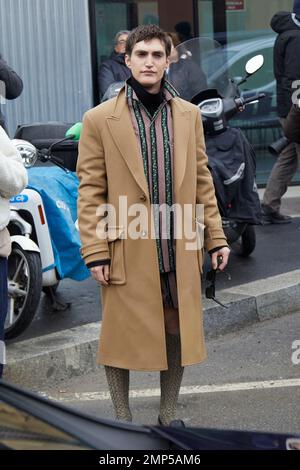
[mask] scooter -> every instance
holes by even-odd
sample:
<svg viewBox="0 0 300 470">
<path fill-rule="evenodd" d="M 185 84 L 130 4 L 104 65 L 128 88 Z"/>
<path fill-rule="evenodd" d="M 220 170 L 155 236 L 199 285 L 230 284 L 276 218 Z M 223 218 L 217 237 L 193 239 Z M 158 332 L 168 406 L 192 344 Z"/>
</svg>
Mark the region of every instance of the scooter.
<svg viewBox="0 0 300 470">
<path fill-rule="evenodd" d="M 198 78 L 193 76 L 190 87 L 188 81 L 183 84 L 185 95 L 190 88 L 189 100 L 198 107 L 201 112 L 205 138 L 206 150 L 208 157 L 208 165 L 212 175 L 219 209 L 222 218 L 223 228 L 228 241 L 235 253 L 242 256 L 249 256 L 254 250 L 256 243 L 254 224 L 261 224 L 261 208 L 255 180 L 256 160 L 254 151 L 241 130 L 229 126 L 227 122 L 244 109 L 247 104 L 252 104 L 265 97 L 263 93 L 258 92 L 250 93 L 248 97 L 242 96 L 239 88 L 247 79 L 261 68 L 264 62 L 263 55 L 256 56 L 249 60 L 245 67 L 247 75 L 243 78 L 229 79 L 226 51 L 219 43 L 208 38 L 195 38 L 177 46 L 177 62 L 170 65 L 170 72 L 168 78 L 180 93 L 182 80 L 178 74 L 184 66 L 188 68 L 189 62 L 193 61 L 193 71 L 197 76 L 197 68 L 199 75 L 199 91 L 195 94 L 195 84 Z M 206 75 L 206 81 L 202 79 Z M 184 53 L 188 50 L 189 54 Z"/>
<path fill-rule="evenodd" d="M 8 228 L 11 234 L 12 246 L 12 252 L 8 259 L 8 281 L 9 303 L 5 326 L 5 339 L 11 339 L 21 334 L 30 324 L 38 307 L 42 290 L 51 297 L 53 310 L 66 310 L 71 304 L 58 302 L 55 293 L 61 280 L 68 277 L 79 281 L 89 277 L 89 272 L 82 261 L 80 254 L 80 241 L 76 221 L 77 217 L 76 206 L 78 186 L 78 180 L 74 172 L 74 159 L 65 157 L 68 152 L 61 146 L 65 143 L 77 153 L 77 146 L 78 142 L 73 140 L 74 135 L 70 134 L 67 138 L 59 139 L 51 139 L 52 143 L 48 148 L 38 149 L 31 143 L 22 139 L 14 139 L 13 142 L 20 152 L 24 165 L 28 169 L 29 179 L 29 185 L 24 191 L 10 200 L 10 222 Z M 31 132 L 33 126 L 25 126 L 19 129 L 17 135 L 19 137 Z M 43 164 L 50 162 L 56 166 L 33 167 L 38 160 Z M 64 161 L 55 155 L 56 149 L 64 155 Z M 46 142 L 42 139 L 38 144 L 42 147 Z M 49 132 L 49 123 L 47 127 Z"/>
</svg>

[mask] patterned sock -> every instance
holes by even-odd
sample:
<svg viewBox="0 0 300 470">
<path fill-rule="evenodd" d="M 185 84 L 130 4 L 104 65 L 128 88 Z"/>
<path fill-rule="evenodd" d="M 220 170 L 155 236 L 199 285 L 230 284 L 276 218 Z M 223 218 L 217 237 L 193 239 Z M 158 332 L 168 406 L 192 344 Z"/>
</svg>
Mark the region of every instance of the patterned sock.
<svg viewBox="0 0 300 470">
<path fill-rule="evenodd" d="M 115 368 L 116 367 L 105 366 L 105 371 L 112 402 L 115 410 L 116 420 L 123 421 L 132 421 L 132 417 L 129 405 L 129 370 L 125 369 Z"/>
<path fill-rule="evenodd" d="M 183 375 L 184 369 L 181 365 L 181 349 L 180 336 L 166 334 L 166 341 L 168 365 L 168 370 L 160 372 L 161 395 L 159 420 L 162 425 L 167 425 L 175 418 L 176 409 L 180 387 Z"/>
</svg>

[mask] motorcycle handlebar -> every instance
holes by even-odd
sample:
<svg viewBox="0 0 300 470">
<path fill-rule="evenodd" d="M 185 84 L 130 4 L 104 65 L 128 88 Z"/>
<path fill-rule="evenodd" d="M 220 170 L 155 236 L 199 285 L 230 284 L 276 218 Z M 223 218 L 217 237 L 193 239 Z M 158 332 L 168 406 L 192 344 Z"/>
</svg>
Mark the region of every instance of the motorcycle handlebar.
<svg viewBox="0 0 300 470">
<path fill-rule="evenodd" d="M 251 102 L 259 100 L 264 98 L 267 95 L 264 93 L 259 93 L 255 95 L 244 99 L 245 98 L 241 98 L 242 101 L 244 105 L 251 103 Z"/>
<path fill-rule="evenodd" d="M 65 172 L 69 172 L 69 170 L 62 165 L 55 157 L 52 153 L 55 147 L 64 142 L 74 140 L 75 136 L 74 134 L 70 134 L 70 135 L 62 139 L 56 141 L 48 148 L 46 148 L 38 150 L 38 158 L 42 163 L 50 162 L 64 170 Z"/>
<path fill-rule="evenodd" d="M 226 118 L 229 120 L 244 109 L 246 105 L 252 102 L 262 99 L 266 96 L 264 93 L 259 93 L 246 98 L 240 97 L 227 99 L 223 100 L 224 106 L 224 110 Z"/>
</svg>

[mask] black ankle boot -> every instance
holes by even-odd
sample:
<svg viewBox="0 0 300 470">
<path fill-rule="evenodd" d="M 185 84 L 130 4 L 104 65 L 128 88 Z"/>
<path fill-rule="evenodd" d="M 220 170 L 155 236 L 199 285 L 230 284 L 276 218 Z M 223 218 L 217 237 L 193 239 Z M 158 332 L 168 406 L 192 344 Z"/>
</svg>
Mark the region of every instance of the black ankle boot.
<svg viewBox="0 0 300 470">
<path fill-rule="evenodd" d="M 285 215 L 282 214 L 278 211 L 274 211 L 270 208 L 267 206 L 262 206 L 262 213 L 263 215 L 262 219 L 263 225 L 276 224 L 287 224 L 292 222 L 292 217 Z"/>
</svg>

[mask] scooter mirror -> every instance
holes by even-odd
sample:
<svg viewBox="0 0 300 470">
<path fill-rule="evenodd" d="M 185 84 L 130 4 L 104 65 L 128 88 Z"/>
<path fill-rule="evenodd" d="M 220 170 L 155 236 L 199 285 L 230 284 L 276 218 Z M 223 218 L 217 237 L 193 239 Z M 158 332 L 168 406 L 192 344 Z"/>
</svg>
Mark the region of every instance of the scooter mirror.
<svg viewBox="0 0 300 470">
<path fill-rule="evenodd" d="M 258 55 L 253 57 L 249 60 L 248 60 L 246 64 L 245 69 L 248 75 L 251 75 L 258 71 L 263 65 L 264 63 L 264 56 L 260 54 Z"/>
</svg>

